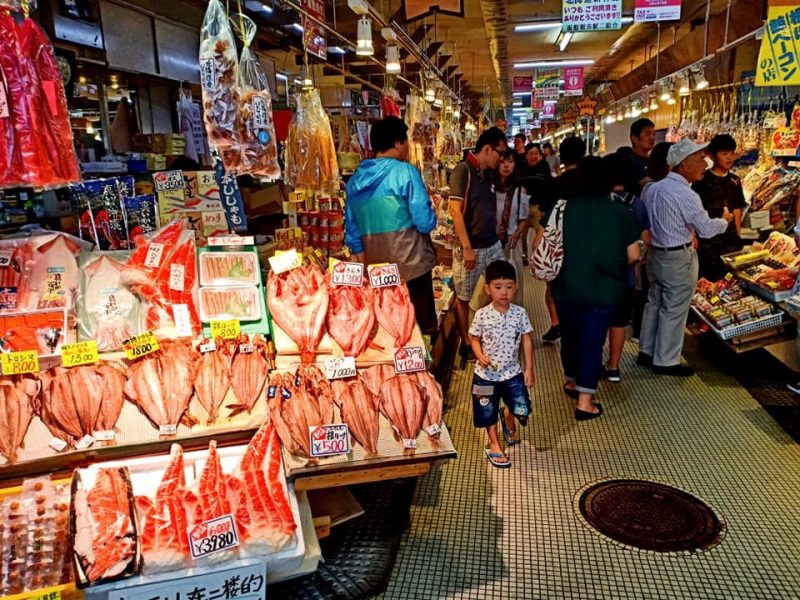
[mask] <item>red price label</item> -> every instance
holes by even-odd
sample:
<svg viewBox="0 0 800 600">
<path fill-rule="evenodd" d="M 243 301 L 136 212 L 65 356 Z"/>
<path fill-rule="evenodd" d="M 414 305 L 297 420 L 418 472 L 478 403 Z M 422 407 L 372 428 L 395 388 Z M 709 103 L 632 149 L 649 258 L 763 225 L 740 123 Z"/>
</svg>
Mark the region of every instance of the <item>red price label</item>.
<svg viewBox="0 0 800 600">
<path fill-rule="evenodd" d="M 397 373 L 407 373 L 426 370 L 425 351 L 422 346 L 413 346 L 399 349 L 394 355 L 395 368 Z"/>
<path fill-rule="evenodd" d="M 333 285 L 360 286 L 363 284 L 363 264 L 350 262 L 340 262 L 334 264 L 331 271 L 331 281 Z"/>
<path fill-rule="evenodd" d="M 400 277 L 398 268 L 396 264 L 388 264 L 390 265 L 371 266 L 369 269 L 370 281 L 370 285 L 374 288 L 388 287 L 400 284 Z"/>
<path fill-rule="evenodd" d="M 232 515 L 228 514 L 188 528 L 188 535 L 192 559 L 199 558 L 237 547 L 240 543 L 235 521 Z"/>
<path fill-rule="evenodd" d="M 347 424 L 333 424 L 329 425 L 323 425 L 309 428 L 311 455 L 313 457 L 331 456 L 333 455 L 346 454 L 350 451 L 349 434 L 349 430 Z"/>
</svg>

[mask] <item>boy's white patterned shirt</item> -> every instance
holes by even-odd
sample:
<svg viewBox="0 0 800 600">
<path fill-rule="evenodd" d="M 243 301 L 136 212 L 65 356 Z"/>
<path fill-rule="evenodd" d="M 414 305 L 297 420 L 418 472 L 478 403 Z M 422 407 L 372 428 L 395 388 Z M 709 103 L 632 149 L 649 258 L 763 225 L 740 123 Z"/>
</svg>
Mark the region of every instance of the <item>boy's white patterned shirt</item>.
<svg viewBox="0 0 800 600">
<path fill-rule="evenodd" d="M 512 303 L 505 314 L 500 312 L 490 304 L 477 311 L 469 331 L 470 335 L 480 337 L 483 351 L 493 365 L 486 369 L 477 362 L 473 372 L 479 377 L 488 381 L 506 381 L 522 372 L 519 357 L 519 351 L 522 335 L 532 333 L 532 328 L 528 314 L 524 308 Z"/>
</svg>

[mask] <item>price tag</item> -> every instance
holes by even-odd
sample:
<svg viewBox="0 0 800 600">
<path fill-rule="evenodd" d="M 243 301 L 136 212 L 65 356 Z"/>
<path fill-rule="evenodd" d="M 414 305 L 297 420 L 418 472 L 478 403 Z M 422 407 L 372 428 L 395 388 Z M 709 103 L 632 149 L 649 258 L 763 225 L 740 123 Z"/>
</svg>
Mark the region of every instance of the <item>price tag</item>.
<svg viewBox="0 0 800 600">
<path fill-rule="evenodd" d="M 720 300 L 719 296 L 715 296 L 710 299 L 710 303 L 713 305 L 716 304 L 720 302 Z"/>
<path fill-rule="evenodd" d="M 68 446 L 67 442 L 59 438 L 53 438 L 48 445 L 55 451 L 60 453 L 64 451 Z"/>
<path fill-rule="evenodd" d="M 211 340 L 199 345 L 199 352 L 202 354 L 209 352 L 215 351 L 217 349 L 216 344 L 214 340 Z"/>
<path fill-rule="evenodd" d="M 88 448 L 93 444 L 95 440 L 92 436 L 87 434 L 84 437 L 77 441 L 75 446 L 77 450 L 84 450 Z"/>
<path fill-rule="evenodd" d="M 61 348 L 61 352 L 62 366 L 67 367 L 72 367 L 76 366 L 96 363 L 99 359 L 97 344 L 94 340 L 88 341 L 64 345 Z"/>
<path fill-rule="evenodd" d="M 417 447 L 417 440 L 415 439 L 405 439 L 404 437 L 403 442 L 403 448 L 406 449 L 416 449 Z"/>
<path fill-rule="evenodd" d="M 2 366 L 2 371 L 3 375 L 13 375 L 29 373 L 36 373 L 40 370 L 39 366 L 38 353 L 34 350 L 26 351 L 12 352 L 0 354 L 0 366 Z"/>
<path fill-rule="evenodd" d="M 47 592 L 34 596 L 32 596 L 30 600 L 61 600 L 61 590 L 55 590 Z"/>
<path fill-rule="evenodd" d="M 337 261 L 332 265 L 331 272 L 331 281 L 333 285 L 337 285 L 354 286 L 359 287 L 363 285 L 363 264 L 359 263 Z"/>
<path fill-rule="evenodd" d="M 313 457 L 330 456 L 334 455 L 345 454 L 350 451 L 349 434 L 349 430 L 347 424 L 331 424 L 312 427 L 309 428 L 311 455 Z"/>
<path fill-rule="evenodd" d="M 173 307 L 173 317 L 178 337 L 192 337 L 192 332 L 191 321 L 187 304 L 175 304 Z"/>
<path fill-rule="evenodd" d="M 255 345 L 247 343 L 249 344 L 240 344 L 239 347 L 239 352 L 242 354 L 248 354 L 254 352 L 254 346 Z"/>
<path fill-rule="evenodd" d="M 161 348 L 153 332 L 146 332 L 131 338 L 124 343 L 124 348 L 126 355 L 129 360 L 134 360 L 155 352 Z"/>
<path fill-rule="evenodd" d="M 185 269 L 184 265 L 174 263 L 170 265 L 170 271 L 169 288 L 172 290 L 182 292 L 184 291 Z"/>
<path fill-rule="evenodd" d="M 408 373 L 426 370 L 425 353 L 423 346 L 404 347 L 396 351 L 394 358 L 395 368 L 397 373 Z"/>
<path fill-rule="evenodd" d="M 144 263 L 145 266 L 151 268 L 157 268 L 160 266 L 165 247 L 164 244 L 158 243 L 151 243 L 148 248 Z"/>
<path fill-rule="evenodd" d="M 10 266 L 13 255 L 13 250 L 0 250 L 0 268 L 5 268 Z"/>
<path fill-rule="evenodd" d="M 301 266 L 302 264 L 302 257 L 293 249 L 268 258 L 272 271 L 277 274 L 285 272 Z"/>
<path fill-rule="evenodd" d="M 253 236 L 247 236 L 229 235 L 227 236 L 212 236 L 207 239 L 208 246 L 237 246 L 254 245 L 255 241 Z"/>
<path fill-rule="evenodd" d="M 111 430 L 100 430 L 94 432 L 93 437 L 95 441 L 113 441 L 115 438 L 115 431 Z"/>
<path fill-rule="evenodd" d="M 434 423 L 429 426 L 425 429 L 426 432 L 429 436 L 434 437 L 440 435 L 441 431 L 441 429 L 439 425 Z"/>
<path fill-rule="evenodd" d="M 229 320 L 213 320 L 210 322 L 211 336 L 212 338 L 235 339 L 240 335 L 240 321 L 237 319 L 231 319 Z"/>
<path fill-rule="evenodd" d="M 233 515 L 228 514 L 193 526 L 187 529 L 192 559 L 199 558 L 237 547 L 240 542 Z"/>
<path fill-rule="evenodd" d="M 324 366 L 326 378 L 329 380 L 339 379 L 355 377 L 357 375 L 357 371 L 354 357 L 350 356 L 326 360 Z"/>
<path fill-rule="evenodd" d="M 373 265 L 369 267 L 370 285 L 374 288 L 379 288 L 400 285 L 400 277 L 398 268 L 396 264 L 389 264 L 387 265 Z"/>
<path fill-rule="evenodd" d="M 167 425 L 160 425 L 159 430 L 160 435 L 165 436 L 172 436 L 177 434 L 177 425 L 173 424 Z"/>
</svg>

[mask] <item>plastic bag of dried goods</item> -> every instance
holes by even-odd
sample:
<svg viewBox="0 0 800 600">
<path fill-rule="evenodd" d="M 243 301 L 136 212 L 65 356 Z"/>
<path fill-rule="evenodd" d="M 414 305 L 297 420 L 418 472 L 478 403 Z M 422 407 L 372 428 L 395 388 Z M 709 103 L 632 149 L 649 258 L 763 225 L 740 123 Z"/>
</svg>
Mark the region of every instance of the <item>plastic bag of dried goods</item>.
<svg viewBox="0 0 800 600">
<path fill-rule="evenodd" d="M 238 99 L 237 85 L 238 81 L 237 55 L 235 41 L 224 6 L 219 0 L 211 0 L 206 11 L 201 31 L 201 38 L 199 58 L 205 127 L 210 145 L 219 150 L 226 169 L 232 171 L 239 170 L 240 154 L 237 147 L 236 122 Z"/>
<path fill-rule="evenodd" d="M 239 87 L 238 92 L 240 101 L 237 117 L 237 131 L 242 163 L 237 173 L 273 179 L 279 178 L 281 174 L 278 159 L 277 143 L 273 121 L 271 98 L 267 79 L 250 47 L 257 31 L 256 24 L 246 16 L 238 15 L 241 26 L 240 36 L 244 44 L 239 63 Z"/>
<path fill-rule="evenodd" d="M 332 188 L 338 178 L 338 166 L 335 147 L 329 119 L 323 107 L 318 90 L 314 89 L 297 94 L 297 110 L 290 123 L 285 152 L 286 165 L 284 178 L 289 185 L 300 188 L 315 189 Z"/>
</svg>

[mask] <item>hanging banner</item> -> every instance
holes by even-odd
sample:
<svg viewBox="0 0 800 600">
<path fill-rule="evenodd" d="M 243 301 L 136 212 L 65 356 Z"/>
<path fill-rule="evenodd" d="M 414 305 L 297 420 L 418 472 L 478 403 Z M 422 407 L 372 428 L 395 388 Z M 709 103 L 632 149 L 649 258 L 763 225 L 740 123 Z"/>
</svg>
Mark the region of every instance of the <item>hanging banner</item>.
<svg viewBox="0 0 800 600">
<path fill-rule="evenodd" d="M 541 129 L 541 121 L 540 119 L 536 119 L 532 122 L 531 127 L 533 129 Z"/>
<path fill-rule="evenodd" d="M 621 0 L 562 0 L 562 32 L 577 32 L 607 30 L 620 30 L 622 25 Z"/>
<path fill-rule="evenodd" d="M 561 70 L 557 68 L 552 68 L 548 69 L 536 69 L 535 92 L 535 96 L 537 100 L 546 101 L 555 101 L 559 99 L 559 94 L 561 74 Z"/>
<path fill-rule="evenodd" d="M 533 88 L 533 76 L 513 76 L 513 92 L 530 92 Z"/>
<path fill-rule="evenodd" d="M 555 119 L 556 107 L 556 101 L 546 101 L 544 104 L 544 108 L 540 116 L 541 120 L 550 120 Z"/>
<path fill-rule="evenodd" d="M 634 22 L 650 22 L 680 20 L 681 8 L 681 0 L 635 0 Z"/>
<path fill-rule="evenodd" d="M 404 0 L 406 21 L 417 19 L 431 15 L 435 12 L 452 15 L 460 17 L 464 16 L 463 4 L 462 0 Z"/>
<path fill-rule="evenodd" d="M 535 89 L 531 94 L 531 106 L 532 110 L 542 110 L 544 106 L 544 101 L 537 97 Z"/>
<path fill-rule="evenodd" d="M 593 99 L 590 95 L 585 95 L 576 105 L 579 112 L 579 116 L 582 117 L 588 116 L 589 117 L 595 117 L 596 107 L 598 101 Z"/>
<path fill-rule="evenodd" d="M 583 94 L 584 76 L 584 67 L 580 66 L 581 67 L 568 67 L 563 69 L 564 82 L 563 89 L 565 96 L 579 96 Z"/>
<path fill-rule="evenodd" d="M 311 17 L 303 15 L 303 40 L 304 46 L 307 52 L 322 59 L 327 59 L 327 44 L 325 31 L 317 21 L 325 22 L 325 5 L 323 0 L 302 0 L 301 6 Z"/>
<path fill-rule="evenodd" d="M 795 0 L 770 0 L 767 17 L 764 28 L 764 37 L 762 38 L 757 67 L 755 86 L 771 86 L 800 85 L 800 44 L 795 43 L 795 32 L 800 36 L 800 25 L 793 25 L 800 22 L 800 7 Z"/>
</svg>

